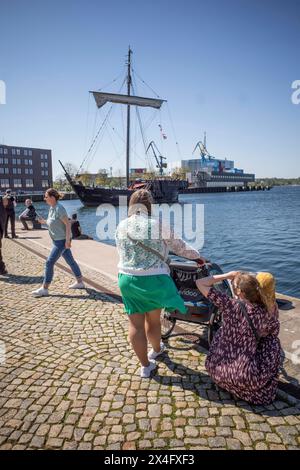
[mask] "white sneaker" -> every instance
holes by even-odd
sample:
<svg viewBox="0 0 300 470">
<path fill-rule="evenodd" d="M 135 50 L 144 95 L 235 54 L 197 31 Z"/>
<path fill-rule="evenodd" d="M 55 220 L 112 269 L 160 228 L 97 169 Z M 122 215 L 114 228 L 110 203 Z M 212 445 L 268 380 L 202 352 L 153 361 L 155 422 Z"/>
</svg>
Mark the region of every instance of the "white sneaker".
<svg viewBox="0 0 300 470">
<path fill-rule="evenodd" d="M 85 286 L 83 282 L 77 282 L 77 281 L 68 287 L 71 289 L 85 289 Z"/>
<path fill-rule="evenodd" d="M 150 350 L 148 354 L 148 359 L 150 360 L 154 360 L 166 350 L 166 347 L 162 341 L 160 344 L 160 350 L 161 351 L 157 352 L 153 349 Z"/>
<path fill-rule="evenodd" d="M 149 378 L 151 374 L 151 373 L 155 368 L 156 370 L 157 365 L 155 361 L 149 361 L 149 366 L 141 366 L 140 375 L 143 378 Z"/>
<path fill-rule="evenodd" d="M 44 288 L 45 287 L 40 287 L 40 288 L 34 291 L 32 291 L 32 295 L 35 297 L 39 297 L 48 296 L 49 294 L 49 293 L 48 289 Z"/>
</svg>

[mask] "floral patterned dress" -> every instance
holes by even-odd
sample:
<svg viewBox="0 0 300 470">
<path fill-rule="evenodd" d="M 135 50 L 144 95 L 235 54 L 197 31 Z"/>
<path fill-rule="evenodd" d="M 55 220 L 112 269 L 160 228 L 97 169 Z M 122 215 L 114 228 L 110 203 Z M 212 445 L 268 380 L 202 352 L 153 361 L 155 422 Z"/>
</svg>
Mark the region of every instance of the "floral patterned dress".
<svg viewBox="0 0 300 470">
<path fill-rule="evenodd" d="M 254 404 L 268 404 L 275 399 L 277 388 L 280 363 L 280 354 L 281 348 L 278 336 L 279 332 L 279 323 L 277 313 L 269 314 L 262 306 L 245 303 L 248 315 L 251 319 L 260 339 L 257 345 L 255 336 L 237 300 L 231 298 L 212 287 L 209 292 L 208 298 L 222 313 L 222 326 L 217 332 L 212 342 L 205 364 L 207 370 L 215 383 L 239 398 Z"/>
</svg>

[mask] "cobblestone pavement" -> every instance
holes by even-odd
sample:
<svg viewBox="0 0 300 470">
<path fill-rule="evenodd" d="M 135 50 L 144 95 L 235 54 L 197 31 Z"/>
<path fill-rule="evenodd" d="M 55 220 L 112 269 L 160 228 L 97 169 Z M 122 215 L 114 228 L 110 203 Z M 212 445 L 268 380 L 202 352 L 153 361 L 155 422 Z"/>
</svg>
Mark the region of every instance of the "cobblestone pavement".
<svg viewBox="0 0 300 470">
<path fill-rule="evenodd" d="M 74 292 L 67 289 L 72 276 L 57 268 L 51 294 L 45 299 L 33 299 L 29 293 L 41 283 L 44 266 L 41 259 L 25 250 L 11 240 L 5 240 L 4 253 L 11 276 L 0 278 L 1 339 L 6 349 L 6 360 L 0 367 L 0 449 L 259 449 L 300 449 L 300 403 L 292 405 L 279 399 L 272 405 L 252 407 L 241 401 L 236 402 L 225 392 L 216 390 L 204 369 L 205 353 L 189 336 L 175 336 L 170 338 L 167 353 L 160 362 L 156 375 L 150 380 L 140 378 L 138 363 L 127 342 L 127 321 L 122 311 L 123 306 L 92 290 Z"/>
</svg>

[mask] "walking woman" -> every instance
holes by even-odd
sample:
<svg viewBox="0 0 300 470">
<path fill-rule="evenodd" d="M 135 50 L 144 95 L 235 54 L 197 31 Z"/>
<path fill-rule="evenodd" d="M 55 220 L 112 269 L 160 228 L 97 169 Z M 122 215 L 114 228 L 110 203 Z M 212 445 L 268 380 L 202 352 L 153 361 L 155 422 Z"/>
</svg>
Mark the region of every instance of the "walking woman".
<svg viewBox="0 0 300 470">
<path fill-rule="evenodd" d="M 77 263 L 74 259 L 71 250 L 71 229 L 69 220 L 65 209 L 58 201 L 60 196 L 58 192 L 54 189 L 51 188 L 46 191 L 44 199 L 50 207 L 47 220 L 40 218 L 38 220 L 41 224 L 45 224 L 48 226 L 49 234 L 53 242 L 53 248 L 46 262 L 46 265 L 44 281 L 42 287 L 32 292 L 33 296 L 38 297 L 49 296 L 48 288 L 52 281 L 54 272 L 54 266 L 58 259 L 62 256 L 70 267 L 76 278 L 76 282 L 68 287 L 72 289 L 84 289 L 85 287 L 82 279 L 82 275 L 79 267 Z"/>
<path fill-rule="evenodd" d="M 180 239 L 176 239 L 164 229 L 160 232 L 159 221 L 151 216 L 152 195 L 149 191 L 142 189 L 133 193 L 130 200 L 128 218 L 120 222 L 116 232 L 116 242 L 119 255 L 119 285 L 129 322 L 129 340 L 141 364 L 140 377 L 150 377 L 151 371 L 156 368 L 155 358 L 163 352 L 164 347 L 161 341 L 161 332 L 160 315 L 162 307 L 171 311 L 176 310 L 186 314 L 186 309 L 173 281 L 170 276 L 170 271 L 167 263 L 169 248 L 178 255 L 195 260 L 202 264 L 204 260 L 200 258 L 199 253 Z M 147 339 L 153 347 L 147 356 Z"/>
<path fill-rule="evenodd" d="M 215 383 L 239 398 L 253 404 L 269 404 L 274 400 L 276 395 L 281 358 L 280 354 L 281 348 L 278 336 L 279 330 L 278 312 L 274 302 L 275 292 L 266 299 L 261 286 L 266 278 L 263 274 L 257 280 L 255 276 L 245 273 L 231 272 L 226 274 L 213 276 L 197 280 L 196 284 L 202 294 L 210 300 L 222 313 L 222 326 L 217 332 L 212 342 L 205 364 L 207 370 Z M 232 285 L 236 299 L 231 298 L 217 290 L 212 285 L 226 279 L 232 280 Z"/>
</svg>

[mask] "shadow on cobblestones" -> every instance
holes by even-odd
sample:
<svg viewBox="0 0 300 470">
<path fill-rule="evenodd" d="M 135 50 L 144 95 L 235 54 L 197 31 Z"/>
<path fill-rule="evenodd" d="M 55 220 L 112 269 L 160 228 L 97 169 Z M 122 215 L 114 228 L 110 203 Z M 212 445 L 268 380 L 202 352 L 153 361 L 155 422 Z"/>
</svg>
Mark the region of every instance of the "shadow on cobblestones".
<svg viewBox="0 0 300 470">
<path fill-rule="evenodd" d="M 117 298 L 113 297 L 110 295 L 105 293 L 91 288 L 87 288 L 86 291 L 87 292 L 89 293 L 90 297 L 90 298 L 94 298 L 96 300 L 104 300 L 113 304 L 122 305 L 122 301 Z"/>
<path fill-rule="evenodd" d="M 181 363 L 176 362 L 170 358 L 167 351 L 161 358 L 156 358 L 157 362 L 163 363 L 174 375 L 166 377 L 156 374 L 153 378 L 157 383 L 164 384 L 191 391 L 204 400 L 208 400 L 211 404 L 215 403 L 219 405 L 230 405 L 241 408 L 263 417 L 278 417 L 282 416 L 283 403 L 278 399 L 273 404 L 264 406 L 262 405 L 252 405 L 234 396 L 225 390 L 215 385 L 208 374 L 192 369 Z M 287 405 L 284 411 L 285 416 L 299 415 L 299 410 Z M 172 345 L 172 350 L 175 349 Z"/>
<path fill-rule="evenodd" d="M 91 299 L 92 297 L 88 294 L 83 294 L 79 295 L 73 294 L 63 294 L 55 293 L 51 293 L 50 292 L 49 297 L 56 298 L 60 298 L 75 299 L 82 300 L 87 299 Z"/>
<path fill-rule="evenodd" d="M 41 284 L 43 281 L 43 276 L 33 276 L 15 275 L 9 274 L 4 277 L 1 277 L 1 281 L 4 282 L 11 284 Z"/>
</svg>

